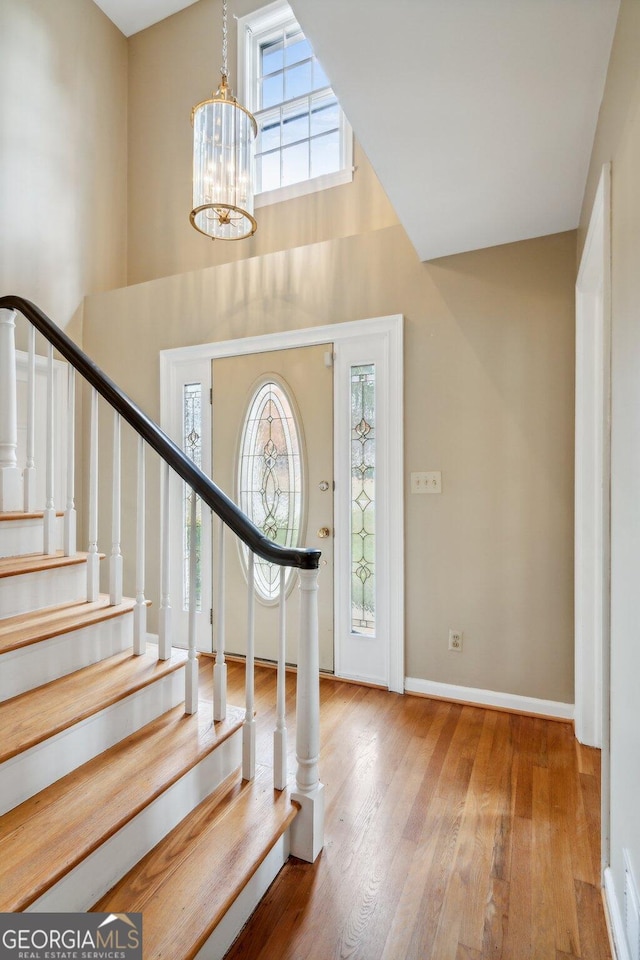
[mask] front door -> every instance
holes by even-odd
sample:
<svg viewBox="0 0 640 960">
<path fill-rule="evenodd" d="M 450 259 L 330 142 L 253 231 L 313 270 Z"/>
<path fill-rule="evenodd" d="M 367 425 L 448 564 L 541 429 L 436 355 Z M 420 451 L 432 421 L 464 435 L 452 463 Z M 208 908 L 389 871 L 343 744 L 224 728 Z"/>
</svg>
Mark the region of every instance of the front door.
<svg viewBox="0 0 640 960">
<path fill-rule="evenodd" d="M 333 541 L 333 344 L 318 345 L 212 360 L 213 410 L 213 479 L 272 540 L 286 545 L 319 548 L 322 552 L 319 587 L 319 645 L 321 670 L 334 671 Z M 246 653 L 247 592 L 246 551 L 228 534 L 225 555 L 226 650 L 231 654 Z M 255 656 L 267 660 L 277 660 L 278 626 L 278 570 L 256 557 L 255 622 Z M 295 571 L 287 580 L 287 662 L 297 664 L 299 596 Z"/>
</svg>

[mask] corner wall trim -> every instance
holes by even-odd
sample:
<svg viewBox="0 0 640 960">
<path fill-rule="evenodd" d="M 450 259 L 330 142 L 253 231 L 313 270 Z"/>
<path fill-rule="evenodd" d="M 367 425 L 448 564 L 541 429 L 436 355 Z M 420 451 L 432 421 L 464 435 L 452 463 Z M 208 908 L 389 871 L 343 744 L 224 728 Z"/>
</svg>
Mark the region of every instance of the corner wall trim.
<svg viewBox="0 0 640 960">
<path fill-rule="evenodd" d="M 624 927 L 623 917 L 615 890 L 611 868 L 607 867 L 604 871 L 604 901 L 609 921 L 608 928 L 613 939 L 614 955 L 618 960 L 631 960 L 626 938 Z"/>
<path fill-rule="evenodd" d="M 574 704 L 527 697 L 507 693 L 407 677 L 405 681 L 405 692 L 439 699 L 448 700 L 523 714 L 529 714 L 564 721 L 572 721 L 574 717 Z"/>
</svg>

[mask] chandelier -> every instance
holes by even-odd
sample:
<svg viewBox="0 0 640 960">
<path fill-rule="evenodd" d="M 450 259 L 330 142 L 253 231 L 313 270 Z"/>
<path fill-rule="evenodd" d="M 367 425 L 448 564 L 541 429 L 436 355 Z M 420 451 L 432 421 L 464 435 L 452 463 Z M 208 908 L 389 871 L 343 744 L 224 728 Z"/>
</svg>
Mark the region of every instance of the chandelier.
<svg viewBox="0 0 640 960">
<path fill-rule="evenodd" d="M 192 107 L 191 118 L 194 132 L 193 149 L 193 208 L 190 214 L 190 221 L 194 228 L 212 239 L 238 240 L 252 236 L 258 226 L 253 214 L 253 158 L 252 145 L 257 133 L 257 124 L 252 114 L 237 102 L 228 84 L 229 75 L 227 59 L 227 0 L 223 0 L 222 62 L 220 86 L 210 98 Z"/>
</svg>

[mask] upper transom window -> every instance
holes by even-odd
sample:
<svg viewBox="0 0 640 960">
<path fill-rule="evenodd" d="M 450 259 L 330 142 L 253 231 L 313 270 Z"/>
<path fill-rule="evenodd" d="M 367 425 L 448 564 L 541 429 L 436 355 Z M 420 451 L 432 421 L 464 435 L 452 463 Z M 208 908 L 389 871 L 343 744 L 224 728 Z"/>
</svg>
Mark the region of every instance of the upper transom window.
<svg viewBox="0 0 640 960">
<path fill-rule="evenodd" d="M 352 180 L 352 134 L 327 77 L 287 3 L 279 1 L 240 19 L 238 24 L 240 101 L 255 115 L 258 126 L 255 159 L 255 201 L 258 206 L 325 188 Z"/>
</svg>

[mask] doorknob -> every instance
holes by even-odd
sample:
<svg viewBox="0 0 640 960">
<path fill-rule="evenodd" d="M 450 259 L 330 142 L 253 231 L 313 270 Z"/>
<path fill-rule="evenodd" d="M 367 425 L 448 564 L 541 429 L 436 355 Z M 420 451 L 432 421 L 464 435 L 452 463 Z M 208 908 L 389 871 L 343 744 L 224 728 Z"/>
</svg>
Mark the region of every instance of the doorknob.
<svg viewBox="0 0 640 960">
<path fill-rule="evenodd" d="M 318 529 L 317 536 L 322 539 L 327 538 L 332 534 L 330 528 L 325 526 Z"/>
</svg>

